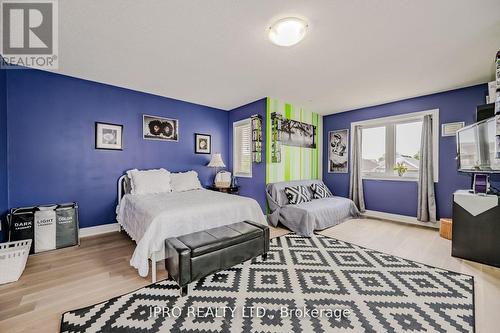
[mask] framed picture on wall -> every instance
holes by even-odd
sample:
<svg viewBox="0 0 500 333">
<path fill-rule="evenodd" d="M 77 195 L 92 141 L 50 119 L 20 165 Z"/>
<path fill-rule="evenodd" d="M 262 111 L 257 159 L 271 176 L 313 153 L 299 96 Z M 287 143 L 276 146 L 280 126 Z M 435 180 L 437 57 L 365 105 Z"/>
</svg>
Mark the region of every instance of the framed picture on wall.
<svg viewBox="0 0 500 333">
<path fill-rule="evenodd" d="M 348 163 L 349 141 L 349 129 L 343 129 L 341 130 L 329 131 L 328 136 L 328 173 L 348 173 Z"/>
<path fill-rule="evenodd" d="M 205 134 L 195 133 L 195 153 L 198 154 L 211 154 L 211 135 Z"/>
<path fill-rule="evenodd" d="M 282 144 L 290 146 L 302 147 L 316 149 L 316 126 L 298 121 L 288 119 L 284 119 L 281 123 L 281 132 Z"/>
<path fill-rule="evenodd" d="M 147 115 L 143 115 L 143 138 L 149 140 L 172 141 L 178 141 L 178 119 L 173 119 L 160 117 Z"/>
<path fill-rule="evenodd" d="M 95 122 L 95 149 L 118 150 L 123 150 L 123 125 L 107 123 L 99 122 Z"/>
</svg>

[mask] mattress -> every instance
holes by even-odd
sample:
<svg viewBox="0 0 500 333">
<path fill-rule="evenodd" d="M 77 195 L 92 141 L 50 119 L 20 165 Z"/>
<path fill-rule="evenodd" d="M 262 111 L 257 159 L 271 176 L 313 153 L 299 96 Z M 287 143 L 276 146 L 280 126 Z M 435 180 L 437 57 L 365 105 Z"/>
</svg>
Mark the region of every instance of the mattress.
<svg viewBox="0 0 500 333">
<path fill-rule="evenodd" d="M 267 224 L 266 220 L 258 203 L 251 198 L 202 189 L 189 191 L 141 195 L 134 195 L 128 194 L 124 195 L 117 210 L 117 221 L 137 244 L 136 248 L 130 261 L 131 266 L 135 267 L 141 276 L 147 276 L 149 270 L 148 259 L 154 253 L 163 253 L 165 239 L 246 220 L 250 220 L 258 223 Z"/>
</svg>

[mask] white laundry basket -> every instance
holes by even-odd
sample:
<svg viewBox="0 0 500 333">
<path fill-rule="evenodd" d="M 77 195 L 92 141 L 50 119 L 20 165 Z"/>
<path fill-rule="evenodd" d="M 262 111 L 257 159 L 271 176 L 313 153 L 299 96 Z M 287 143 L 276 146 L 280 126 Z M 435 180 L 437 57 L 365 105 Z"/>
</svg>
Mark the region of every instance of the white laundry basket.
<svg viewBox="0 0 500 333">
<path fill-rule="evenodd" d="M 17 281 L 23 273 L 29 253 L 32 241 L 30 238 L 26 240 L 16 241 L 12 242 L 0 243 L 0 284 Z"/>
</svg>

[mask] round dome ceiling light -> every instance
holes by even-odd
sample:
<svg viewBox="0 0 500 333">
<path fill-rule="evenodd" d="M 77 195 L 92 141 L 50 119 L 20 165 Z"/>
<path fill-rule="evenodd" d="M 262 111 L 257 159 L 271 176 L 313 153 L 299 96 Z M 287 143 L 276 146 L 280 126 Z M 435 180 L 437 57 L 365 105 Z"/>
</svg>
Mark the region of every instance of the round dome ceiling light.
<svg viewBox="0 0 500 333">
<path fill-rule="evenodd" d="M 288 17 L 279 20 L 272 24 L 269 30 L 269 38 L 275 45 L 288 47 L 294 45 L 298 43 L 304 38 L 307 31 L 308 25 L 306 21 L 302 19 L 295 17 Z"/>
</svg>

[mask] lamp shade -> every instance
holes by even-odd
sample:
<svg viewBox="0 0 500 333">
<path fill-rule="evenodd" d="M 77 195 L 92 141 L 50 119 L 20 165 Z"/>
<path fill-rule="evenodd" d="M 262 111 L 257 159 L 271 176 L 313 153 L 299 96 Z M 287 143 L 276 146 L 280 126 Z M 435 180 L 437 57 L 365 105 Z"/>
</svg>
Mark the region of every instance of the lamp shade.
<svg viewBox="0 0 500 333">
<path fill-rule="evenodd" d="M 213 168 L 222 168 L 226 167 L 223 161 L 220 153 L 216 153 L 212 154 L 211 160 L 208 164 L 207 166 Z"/>
</svg>

